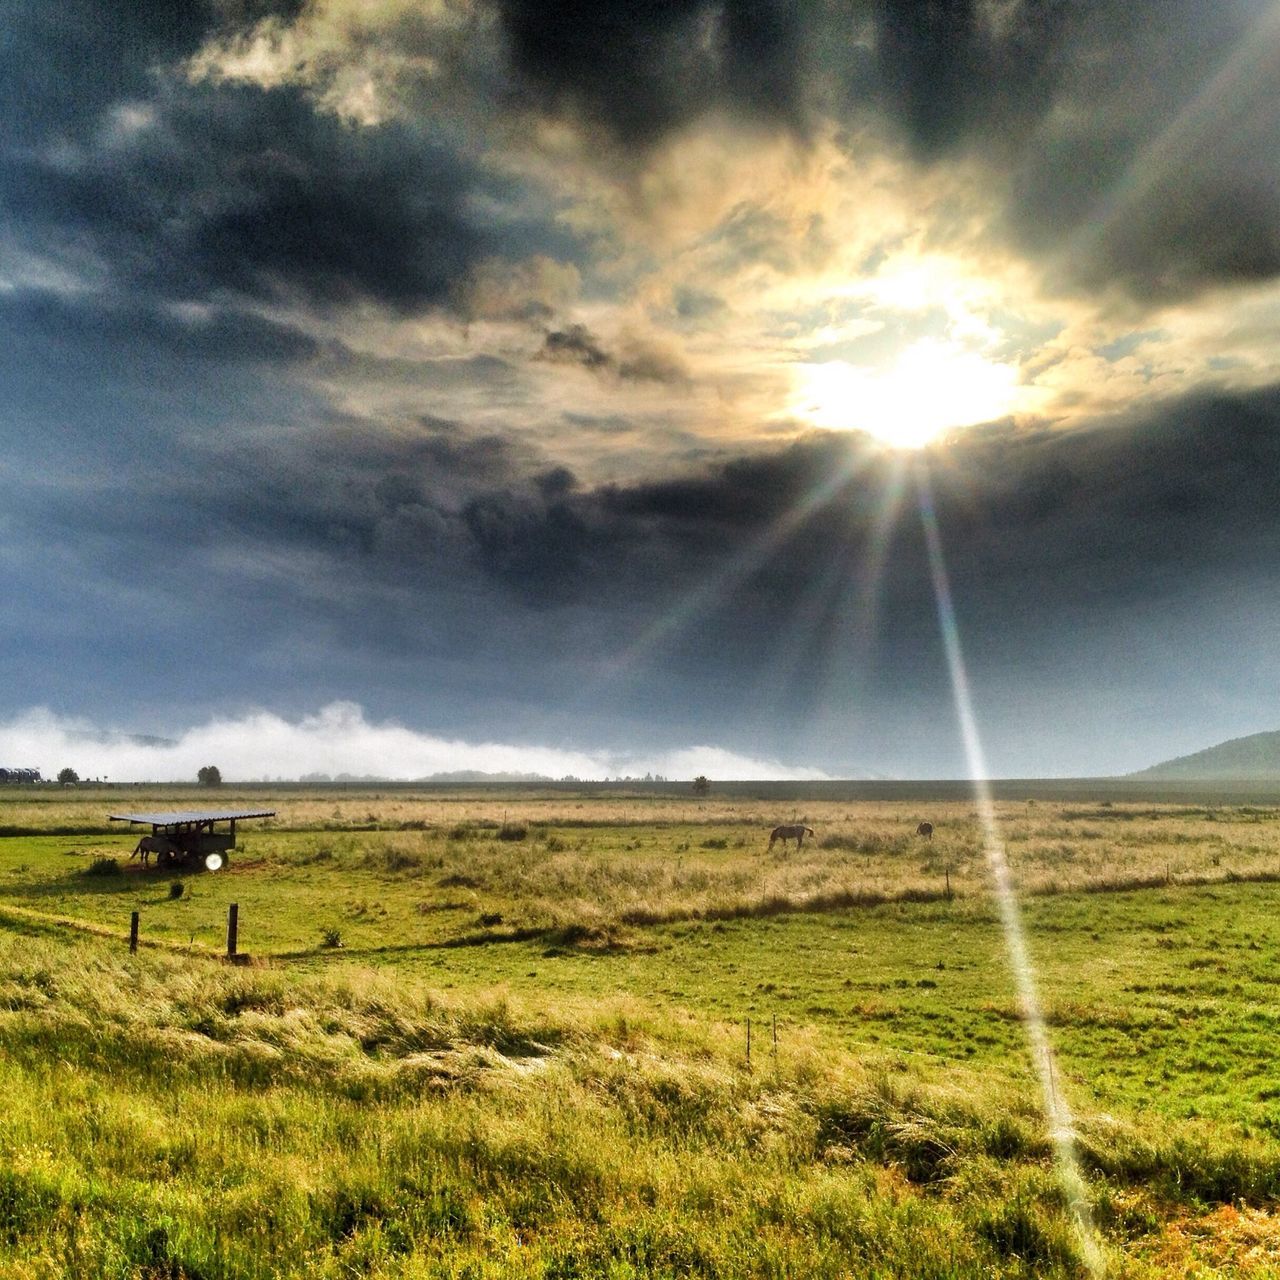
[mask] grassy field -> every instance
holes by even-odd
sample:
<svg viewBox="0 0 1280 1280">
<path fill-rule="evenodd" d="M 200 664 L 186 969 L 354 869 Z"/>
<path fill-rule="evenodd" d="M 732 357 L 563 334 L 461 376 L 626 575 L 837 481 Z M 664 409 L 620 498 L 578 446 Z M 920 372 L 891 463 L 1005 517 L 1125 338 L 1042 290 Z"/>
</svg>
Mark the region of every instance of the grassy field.
<svg viewBox="0 0 1280 1280">
<path fill-rule="evenodd" d="M 958 800 L 496 791 L 288 790 L 269 798 L 278 818 L 244 825 L 228 871 L 175 877 L 129 863 L 134 837 L 104 821 L 107 813 L 209 804 L 209 792 L 0 791 L 0 1071 L 6 1103 L 0 1152 L 0 1261 L 6 1275 L 171 1276 L 1086 1275 L 1054 1169 L 971 804 Z M 1081 1153 L 1109 1275 L 1280 1274 L 1280 1081 L 1273 1067 L 1280 975 L 1280 811 L 1258 804 L 1190 804 L 1047 795 L 998 805 L 1064 1093 L 1080 1118 Z M 236 902 L 251 969 L 219 964 L 228 904 Z M 818 832 L 802 851 L 767 850 L 769 827 L 798 818 Z M 131 958 L 124 944 L 131 910 L 140 912 L 143 950 Z M 223 790 L 216 802 L 261 807 L 267 795 Z M 921 817 L 937 827 L 931 843 L 913 834 Z"/>
</svg>

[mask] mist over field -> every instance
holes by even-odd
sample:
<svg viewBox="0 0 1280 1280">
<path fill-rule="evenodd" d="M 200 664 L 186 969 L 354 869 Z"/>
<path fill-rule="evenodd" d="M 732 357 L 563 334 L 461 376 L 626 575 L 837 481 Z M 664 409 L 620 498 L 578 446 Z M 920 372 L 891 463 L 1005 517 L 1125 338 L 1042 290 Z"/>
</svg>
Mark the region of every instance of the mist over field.
<svg viewBox="0 0 1280 1280">
<path fill-rule="evenodd" d="M 391 721 L 371 722 L 357 704 L 335 703 L 295 722 L 261 710 L 233 718 L 219 718 L 183 731 L 172 741 L 146 741 L 37 708 L 0 723 L 0 759 L 31 762 L 49 779 L 62 767 L 72 767 L 84 778 L 101 778 L 116 782 L 193 782 L 200 767 L 216 762 L 226 781 L 293 780 L 310 775 L 411 780 L 464 771 L 559 778 L 569 775 L 586 780 L 653 774 L 679 781 L 701 775 L 738 779 L 821 779 L 821 771 L 740 755 L 712 746 L 697 746 L 633 756 L 494 742 L 469 743 L 420 733 Z"/>
</svg>

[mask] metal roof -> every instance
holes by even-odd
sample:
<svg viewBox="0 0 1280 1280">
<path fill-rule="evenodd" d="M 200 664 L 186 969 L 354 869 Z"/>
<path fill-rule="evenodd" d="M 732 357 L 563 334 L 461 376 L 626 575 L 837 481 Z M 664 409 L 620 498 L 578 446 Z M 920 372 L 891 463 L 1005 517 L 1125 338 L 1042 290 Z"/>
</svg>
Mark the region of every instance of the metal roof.
<svg viewBox="0 0 1280 1280">
<path fill-rule="evenodd" d="M 109 815 L 110 820 L 162 826 L 276 816 L 274 811 L 244 810 L 198 810 L 155 813 Z"/>
</svg>

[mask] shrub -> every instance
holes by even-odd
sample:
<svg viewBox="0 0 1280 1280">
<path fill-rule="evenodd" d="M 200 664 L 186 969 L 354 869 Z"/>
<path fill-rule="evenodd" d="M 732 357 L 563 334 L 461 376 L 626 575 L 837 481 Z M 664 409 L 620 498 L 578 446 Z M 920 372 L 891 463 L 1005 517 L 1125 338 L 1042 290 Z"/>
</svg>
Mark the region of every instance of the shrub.
<svg viewBox="0 0 1280 1280">
<path fill-rule="evenodd" d="M 527 825 L 515 823 L 503 823 L 497 832 L 497 839 L 504 841 L 522 841 L 526 839 L 528 834 Z"/>
<path fill-rule="evenodd" d="M 326 927 L 321 930 L 321 946 L 327 948 L 334 949 L 343 947 L 340 930 L 337 927 Z"/>
<path fill-rule="evenodd" d="M 182 881 L 176 881 L 170 884 L 169 891 L 169 899 L 174 900 L 180 899 L 183 896 L 185 887 Z"/>
<path fill-rule="evenodd" d="M 119 874 L 121 869 L 116 858 L 112 857 L 96 857 L 90 865 L 83 873 L 87 876 L 113 876 Z"/>
<path fill-rule="evenodd" d="M 452 873 L 441 878 L 438 882 L 439 886 L 445 888 L 461 888 L 472 889 L 479 888 L 482 882 L 480 878 L 462 873 Z"/>
<path fill-rule="evenodd" d="M 394 873 L 422 868 L 423 858 L 419 852 L 402 846 L 392 844 L 383 848 L 371 850 L 366 854 L 365 865 L 370 868 Z"/>
</svg>

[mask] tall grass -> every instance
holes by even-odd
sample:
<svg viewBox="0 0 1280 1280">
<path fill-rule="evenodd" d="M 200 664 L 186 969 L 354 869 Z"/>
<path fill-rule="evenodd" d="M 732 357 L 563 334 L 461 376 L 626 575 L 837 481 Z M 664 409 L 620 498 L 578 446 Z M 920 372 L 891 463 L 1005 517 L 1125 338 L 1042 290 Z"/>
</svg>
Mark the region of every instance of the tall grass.
<svg viewBox="0 0 1280 1280">
<path fill-rule="evenodd" d="M 91 942 L 71 944 L 0 934 L 0 1259 L 5 1275 L 222 1278 L 377 1276 L 1079 1276 L 1077 1246 L 1053 1175 L 1050 1148 L 1029 1097 L 1004 1079 L 850 1058 L 800 1034 L 749 1068 L 730 1029 L 658 1018 L 641 1005 L 619 1000 L 594 1010 L 539 1012 L 501 998 L 460 1003 L 368 973 L 337 982 L 166 957 L 125 957 Z M 1086 1121 L 1084 1148 L 1117 1274 L 1158 1274 L 1171 1206 L 1185 1219 L 1218 1204 L 1270 1203 L 1280 1192 L 1277 1148 L 1168 1126 Z"/>
<path fill-rule="evenodd" d="M 745 919 L 791 913 L 840 912 L 903 902 L 955 901 L 957 909 L 986 910 L 991 891 L 976 818 L 967 804 L 807 802 L 802 815 L 818 832 L 802 849 L 768 849 L 768 819 L 794 816 L 757 800 L 698 803 L 673 797 L 578 802 L 564 796 L 504 796 L 500 807 L 484 797 L 368 793 L 356 797 L 290 792 L 281 798 L 281 826 L 245 824 L 230 877 L 194 879 L 180 908 L 146 914 L 144 935 L 218 946 L 220 901 L 236 893 L 257 952 L 293 954 L 316 946 L 317 929 L 337 929 L 350 947 L 373 948 L 390 935 L 427 946 L 475 941 L 483 918 L 492 937 L 569 936 L 617 945 L 627 932 L 680 921 Z M 1275 880 L 1280 874 L 1280 828 L 1253 810 L 1104 805 L 1091 808 L 1005 802 L 998 807 L 1013 883 L 1024 896 Z M 128 836 L 77 843 L 70 851 L 47 839 L 0 841 L 0 902 L 122 928 L 148 881 L 127 858 Z M 49 824 L 61 823 L 67 805 L 109 804 L 78 797 L 44 806 Z M 86 880 L 94 859 L 118 861 L 122 874 Z M 936 830 L 932 841 L 917 837 L 914 824 L 926 810 Z M 5 796 L 0 810 L 27 803 Z"/>
</svg>

